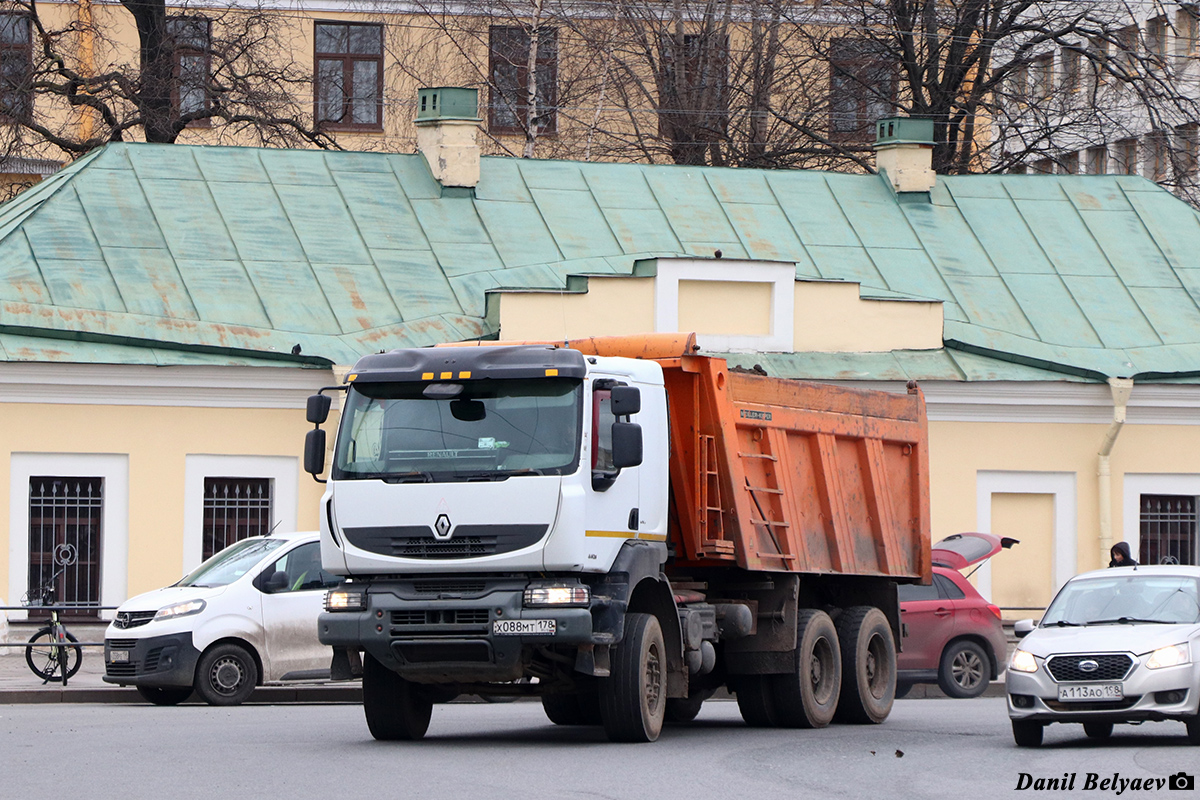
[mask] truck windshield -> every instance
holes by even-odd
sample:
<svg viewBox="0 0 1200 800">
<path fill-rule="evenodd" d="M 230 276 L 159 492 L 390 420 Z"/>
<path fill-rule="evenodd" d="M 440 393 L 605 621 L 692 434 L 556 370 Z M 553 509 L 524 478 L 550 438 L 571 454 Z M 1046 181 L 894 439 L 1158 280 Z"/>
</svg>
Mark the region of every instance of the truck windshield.
<svg viewBox="0 0 1200 800">
<path fill-rule="evenodd" d="M 423 482 L 498 479 L 525 474 L 569 474 L 576 470 L 579 457 L 582 399 L 582 381 L 564 378 L 464 381 L 456 396 L 426 397 L 424 391 L 430 384 L 404 383 L 358 383 L 348 393 L 338 436 L 332 475 L 335 480 L 370 479 Z"/>
</svg>

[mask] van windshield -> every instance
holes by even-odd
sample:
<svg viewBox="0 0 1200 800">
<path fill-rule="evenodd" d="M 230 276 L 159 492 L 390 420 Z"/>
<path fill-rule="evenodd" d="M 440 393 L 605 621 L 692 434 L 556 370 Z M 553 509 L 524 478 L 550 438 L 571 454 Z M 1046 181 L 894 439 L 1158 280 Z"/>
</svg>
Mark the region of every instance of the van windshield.
<svg viewBox="0 0 1200 800">
<path fill-rule="evenodd" d="M 210 587 L 227 585 L 243 576 L 268 554 L 284 544 L 284 540 L 280 539 L 249 538 L 240 541 L 216 553 L 176 584 L 177 586 L 196 587 Z"/>
<path fill-rule="evenodd" d="M 381 479 L 393 482 L 427 482 L 473 480 L 501 480 L 516 475 L 570 474 L 578 467 L 581 434 L 582 382 L 574 378 L 467 380 L 457 385 L 406 382 L 353 384 L 348 394 L 339 431 L 332 474 L 334 480 Z M 446 392 L 426 392 L 432 387 Z"/>
</svg>

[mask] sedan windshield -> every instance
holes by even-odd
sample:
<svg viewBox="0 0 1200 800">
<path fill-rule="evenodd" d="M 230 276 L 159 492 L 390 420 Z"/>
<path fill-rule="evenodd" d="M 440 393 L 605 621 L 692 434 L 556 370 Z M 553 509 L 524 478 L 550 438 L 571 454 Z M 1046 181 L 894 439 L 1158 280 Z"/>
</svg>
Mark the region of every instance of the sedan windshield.
<svg viewBox="0 0 1200 800">
<path fill-rule="evenodd" d="M 1059 593 L 1049 607 L 1042 621 L 1042 626 L 1055 626 L 1147 623 L 1170 624 L 1200 622 L 1200 582 L 1193 577 L 1131 575 L 1107 576 L 1071 581 Z"/>
<path fill-rule="evenodd" d="M 533 380 L 492 380 L 466 381 L 460 384 L 356 383 L 349 391 L 338 437 L 332 476 L 336 480 L 381 478 L 393 482 L 421 482 L 467 480 L 498 480 L 521 474 L 569 474 L 576 469 L 579 457 L 582 397 L 581 381 L 572 379 L 548 378 Z"/>
<path fill-rule="evenodd" d="M 233 582 L 250 570 L 269 553 L 281 546 L 285 540 L 279 539 L 250 538 L 241 540 L 215 554 L 176 584 L 177 586 L 202 587 L 223 586 Z"/>
</svg>

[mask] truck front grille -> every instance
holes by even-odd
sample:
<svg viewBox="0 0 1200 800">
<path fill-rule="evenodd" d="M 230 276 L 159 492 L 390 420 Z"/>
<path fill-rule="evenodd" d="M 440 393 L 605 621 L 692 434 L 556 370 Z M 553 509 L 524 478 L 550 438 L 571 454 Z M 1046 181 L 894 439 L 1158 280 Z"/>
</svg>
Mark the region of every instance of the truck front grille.
<svg viewBox="0 0 1200 800">
<path fill-rule="evenodd" d="M 485 589 L 487 584 L 483 581 L 457 580 L 448 579 L 446 580 L 418 581 L 413 584 L 416 592 L 423 594 L 481 594 Z"/>
<path fill-rule="evenodd" d="M 533 545 L 542 539 L 548 530 L 548 525 L 524 524 L 463 524 L 450 529 L 448 539 L 438 539 L 430 526 L 391 526 L 346 528 L 342 530 L 350 544 L 368 552 L 395 557 L 425 559 L 449 559 L 472 558 L 511 552 Z"/>
<path fill-rule="evenodd" d="M 1059 682 L 1094 682 L 1123 680 L 1133 666 L 1133 660 L 1126 654 L 1085 654 L 1075 655 L 1052 656 L 1047 663 L 1047 668 L 1054 679 Z M 1083 670 L 1080 665 L 1089 661 L 1094 662 L 1097 666 L 1090 670 Z"/>
</svg>

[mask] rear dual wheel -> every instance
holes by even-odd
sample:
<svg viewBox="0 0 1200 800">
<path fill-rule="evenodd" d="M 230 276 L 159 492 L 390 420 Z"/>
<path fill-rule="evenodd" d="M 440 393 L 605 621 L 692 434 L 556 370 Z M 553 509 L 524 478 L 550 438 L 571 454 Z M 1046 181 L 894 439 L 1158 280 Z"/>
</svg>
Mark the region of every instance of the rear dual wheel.
<svg viewBox="0 0 1200 800">
<path fill-rule="evenodd" d="M 780 726 L 793 728 L 820 728 L 830 724 L 837 709 L 843 681 L 843 652 L 839 644 L 838 633 L 829 615 L 823 611 L 812 609 L 801 609 L 798 614 L 797 633 L 796 668 L 794 672 L 771 677 L 771 692 L 775 700 L 775 718 Z"/>
<path fill-rule="evenodd" d="M 883 722 L 890 713 L 896 693 L 896 653 L 891 627 L 884 613 L 878 608 L 867 606 L 857 606 L 846 609 L 839 617 L 836 628 L 841 650 L 842 670 L 841 691 L 836 714 L 837 721 L 861 724 L 878 724 Z"/>
</svg>

